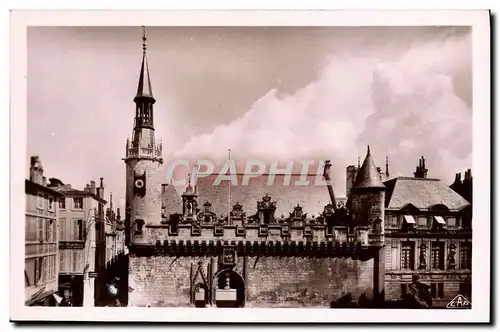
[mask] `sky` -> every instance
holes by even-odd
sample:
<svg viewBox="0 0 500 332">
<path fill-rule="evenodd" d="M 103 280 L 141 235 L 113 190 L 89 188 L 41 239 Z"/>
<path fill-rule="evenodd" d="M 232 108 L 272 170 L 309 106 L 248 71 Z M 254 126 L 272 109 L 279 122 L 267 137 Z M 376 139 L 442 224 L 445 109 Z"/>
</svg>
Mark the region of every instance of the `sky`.
<svg viewBox="0 0 500 332">
<path fill-rule="evenodd" d="M 363 160 L 368 144 L 376 164 L 383 168 L 388 155 L 391 176 L 412 176 L 421 155 L 425 157 L 429 176 L 451 184 L 456 174 L 472 167 L 472 48 L 470 28 L 466 27 L 147 27 L 147 53 L 153 93 L 156 100 L 154 112 L 156 138 L 162 140 L 165 166 L 179 158 L 208 158 L 217 163 L 226 159 L 229 148 L 235 160 L 258 159 L 267 163 L 297 161 L 304 159 L 330 159 L 332 182 L 339 196 L 344 195 L 346 166 L 357 163 L 358 156 Z M 106 194 L 113 193 L 114 206 L 124 207 L 125 177 L 125 142 L 132 133 L 135 108 L 134 102 L 142 56 L 142 27 L 29 27 L 28 32 L 28 118 L 27 175 L 30 155 L 40 155 L 47 178 L 55 177 L 81 190 L 90 180 L 104 179 Z"/>
</svg>

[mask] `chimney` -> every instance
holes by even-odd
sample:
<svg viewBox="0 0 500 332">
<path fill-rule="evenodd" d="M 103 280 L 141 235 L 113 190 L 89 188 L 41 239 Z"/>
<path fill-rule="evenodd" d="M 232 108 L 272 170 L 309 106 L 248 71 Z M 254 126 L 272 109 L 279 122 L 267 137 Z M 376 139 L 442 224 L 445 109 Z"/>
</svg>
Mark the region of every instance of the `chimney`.
<svg viewBox="0 0 500 332">
<path fill-rule="evenodd" d="M 43 176 L 42 179 L 42 185 L 45 186 L 47 185 L 47 180 L 45 176 Z"/>
<path fill-rule="evenodd" d="M 121 208 L 117 208 L 117 220 L 120 221 L 121 220 L 120 209 Z"/>
<path fill-rule="evenodd" d="M 167 189 L 168 184 L 162 184 L 162 193 L 163 195 L 166 191 L 166 187 Z"/>
<path fill-rule="evenodd" d="M 419 166 L 416 167 L 416 171 L 414 173 L 414 177 L 417 178 L 427 178 L 427 171 L 428 171 L 425 167 L 425 160 L 423 156 L 419 160 Z"/>
<path fill-rule="evenodd" d="M 32 182 L 42 185 L 43 181 L 43 167 L 40 158 L 37 156 L 32 156 L 30 160 L 30 176 L 29 180 Z"/>
<path fill-rule="evenodd" d="M 95 181 L 90 181 L 90 185 L 89 190 L 92 194 L 96 194 L 96 185 Z"/>
<path fill-rule="evenodd" d="M 104 190 L 103 179 L 101 176 L 100 181 L 100 185 L 97 189 L 97 196 L 103 199 L 104 199 Z"/>
</svg>

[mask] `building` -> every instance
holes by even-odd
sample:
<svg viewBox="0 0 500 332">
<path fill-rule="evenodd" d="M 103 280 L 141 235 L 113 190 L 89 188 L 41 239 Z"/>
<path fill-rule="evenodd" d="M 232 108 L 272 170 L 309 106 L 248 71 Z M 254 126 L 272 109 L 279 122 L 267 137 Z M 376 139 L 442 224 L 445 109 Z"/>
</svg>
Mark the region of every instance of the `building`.
<svg viewBox="0 0 500 332">
<path fill-rule="evenodd" d="M 460 293 L 471 301 L 471 257 L 472 251 L 471 204 L 451 188 L 438 179 L 427 178 L 427 170 L 423 156 L 419 161 L 414 177 L 397 177 L 384 183 L 387 189 L 385 203 L 386 271 L 385 278 L 386 300 L 398 300 L 406 293 L 413 274 L 418 274 L 421 281 L 429 286 L 433 299 L 433 307 L 443 307 Z"/>
<path fill-rule="evenodd" d="M 129 250 L 129 306 L 181 306 L 254 307 L 279 306 L 284 307 L 325 306 L 347 294 L 357 298 L 366 293 L 376 302 L 383 301 L 384 286 L 383 251 L 384 188 L 369 150 L 347 201 L 351 214 L 343 207 L 328 203 L 326 186 L 319 202 L 303 194 L 311 189 L 283 188 L 291 197 L 285 200 L 286 192 L 279 192 L 276 198 L 263 191 L 270 189 L 257 184 L 251 193 L 234 188 L 231 193 L 235 203 L 224 206 L 224 186 L 188 185 L 181 197 L 181 211 L 175 205 L 170 211 L 167 192 L 173 193 L 172 188 L 162 186 L 158 180 L 158 170 L 163 161 L 161 144 L 157 143 L 154 133 L 153 108 L 154 103 L 146 57 L 146 48 L 144 35 L 143 54 L 137 94 L 134 99 L 136 109 L 132 140 L 126 142 L 126 231 Z M 305 213 L 299 197 L 308 210 L 311 202 L 315 209 Z M 229 212 L 224 216 L 218 213 L 219 208 Z M 255 210 L 255 214 L 247 214 L 250 207 Z M 236 197 L 241 193 L 241 201 Z"/>
<path fill-rule="evenodd" d="M 106 212 L 105 236 L 106 238 L 106 268 L 104 284 L 106 285 L 106 293 L 101 298 L 100 305 L 107 306 L 115 306 L 117 298 L 120 304 L 126 304 L 126 292 L 121 290 L 127 289 L 128 259 L 128 251 L 125 245 L 125 229 L 124 222 L 121 218 L 119 208 L 116 213 L 113 209 L 113 203 L 112 196 L 110 193 L 110 206 Z"/>
<path fill-rule="evenodd" d="M 59 291 L 61 298 L 70 298 L 73 306 L 93 307 L 105 291 L 105 286 L 100 282 L 104 277 L 106 263 L 105 220 L 104 208 L 107 203 L 104 198 L 104 186 L 102 177 L 98 188 L 93 180 L 82 190 L 73 189 L 70 184 L 65 184 L 57 178 L 51 178 L 49 187 L 62 195 L 59 201 L 59 247 L 60 251 L 59 270 Z"/>
<path fill-rule="evenodd" d="M 25 180 L 26 205 L 25 234 L 25 305 L 30 306 L 57 306 L 57 300 L 53 295 L 57 293 L 58 289 L 59 252 L 57 231 L 58 223 L 58 201 L 62 195 L 46 186 L 46 179 L 43 175 L 43 167 L 40 158 L 34 155 L 31 159 L 29 180 Z"/>
</svg>

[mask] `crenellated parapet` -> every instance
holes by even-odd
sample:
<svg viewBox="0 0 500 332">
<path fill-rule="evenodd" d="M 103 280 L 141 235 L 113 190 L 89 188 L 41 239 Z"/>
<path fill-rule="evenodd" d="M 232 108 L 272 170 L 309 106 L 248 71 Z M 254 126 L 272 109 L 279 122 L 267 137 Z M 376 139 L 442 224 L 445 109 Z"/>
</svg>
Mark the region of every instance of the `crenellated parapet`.
<svg viewBox="0 0 500 332">
<path fill-rule="evenodd" d="M 236 202 L 229 214 L 230 218 L 222 216 L 218 217 L 212 210 L 212 205 L 208 202 L 203 203 L 203 210 L 198 212 L 195 219 L 188 215 L 176 213 L 169 215 L 169 219 L 160 224 L 137 224 L 133 240 L 134 244 L 141 246 L 156 246 L 158 241 L 177 244 L 182 242 L 184 246 L 188 244 L 201 243 L 218 243 L 218 241 L 247 245 L 248 243 L 269 246 L 293 246 L 300 247 L 301 243 L 319 247 L 324 246 L 351 245 L 362 247 L 379 247 L 383 245 L 384 235 L 381 220 L 371 223 L 355 224 L 345 208 L 341 208 L 334 212 L 332 204 L 328 204 L 322 213 L 309 217 L 303 212 L 303 208 L 298 204 L 293 208 L 288 217 L 283 216 L 279 218 L 274 217 L 276 203 L 267 194 L 258 204 L 258 213 L 252 216 L 247 217 L 240 204 Z M 269 212 L 269 216 L 260 218 L 264 212 Z"/>
<path fill-rule="evenodd" d="M 126 155 L 125 159 L 132 159 L 136 158 L 139 159 L 143 159 L 162 160 L 162 142 L 157 143 L 155 142 L 148 144 L 146 147 L 135 144 L 131 144 L 127 138 L 126 149 Z"/>
</svg>

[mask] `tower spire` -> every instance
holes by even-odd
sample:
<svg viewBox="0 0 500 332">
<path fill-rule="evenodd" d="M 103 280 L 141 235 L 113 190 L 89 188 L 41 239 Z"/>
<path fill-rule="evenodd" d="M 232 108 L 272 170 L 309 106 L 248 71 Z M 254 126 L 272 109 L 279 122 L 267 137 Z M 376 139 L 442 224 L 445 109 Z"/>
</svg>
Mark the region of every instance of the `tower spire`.
<svg viewBox="0 0 500 332">
<path fill-rule="evenodd" d="M 137 94 L 134 101 L 136 101 L 141 98 L 148 98 L 152 100 L 154 104 L 154 100 L 152 92 L 149 71 L 146 54 L 147 45 L 146 43 L 147 39 L 144 25 L 142 26 L 143 30 L 143 34 L 142 39 L 143 43 L 142 46 L 143 50 L 143 54 L 141 68 L 138 85 Z"/>
</svg>

